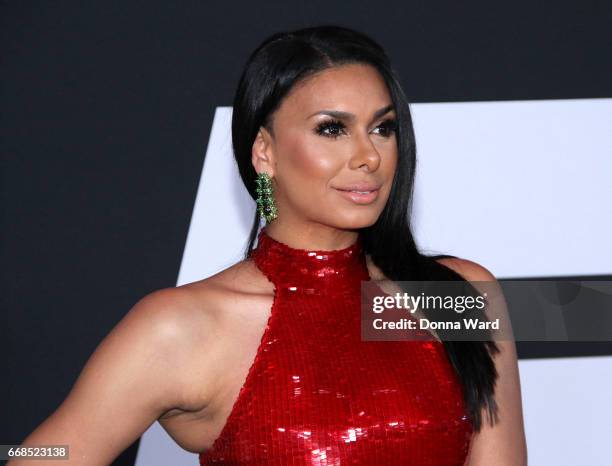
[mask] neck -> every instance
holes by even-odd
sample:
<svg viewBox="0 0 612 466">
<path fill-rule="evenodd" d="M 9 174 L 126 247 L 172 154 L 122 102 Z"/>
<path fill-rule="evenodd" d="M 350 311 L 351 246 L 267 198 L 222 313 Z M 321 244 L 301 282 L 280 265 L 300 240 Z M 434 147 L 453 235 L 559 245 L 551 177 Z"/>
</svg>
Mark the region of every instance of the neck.
<svg viewBox="0 0 612 466">
<path fill-rule="evenodd" d="M 346 248 L 357 242 L 359 236 L 359 232 L 354 230 L 344 230 L 317 224 L 301 224 L 275 221 L 270 224 L 265 226 L 266 234 L 272 238 L 280 242 L 293 248 L 300 249 L 327 251 L 338 250 Z"/>
</svg>

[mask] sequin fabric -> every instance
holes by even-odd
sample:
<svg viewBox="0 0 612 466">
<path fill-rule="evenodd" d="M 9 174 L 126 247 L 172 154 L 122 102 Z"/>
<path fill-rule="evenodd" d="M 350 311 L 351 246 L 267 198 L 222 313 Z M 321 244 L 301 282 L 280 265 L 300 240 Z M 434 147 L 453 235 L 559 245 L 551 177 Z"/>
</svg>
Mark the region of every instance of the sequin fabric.
<svg viewBox="0 0 612 466">
<path fill-rule="evenodd" d="M 360 282 L 370 280 L 361 238 L 347 248 L 329 251 L 312 251 L 293 248 L 270 237 L 264 227 L 259 233 L 257 246 L 250 254 L 258 267 L 274 285 L 275 291 L 270 315 L 254 360 L 222 431 L 210 450 L 200 453 L 200 465 L 342 465 L 463 466 L 467 454 L 472 431 L 472 424 L 464 406 L 459 382 L 439 341 L 362 341 L 360 331 Z"/>
</svg>

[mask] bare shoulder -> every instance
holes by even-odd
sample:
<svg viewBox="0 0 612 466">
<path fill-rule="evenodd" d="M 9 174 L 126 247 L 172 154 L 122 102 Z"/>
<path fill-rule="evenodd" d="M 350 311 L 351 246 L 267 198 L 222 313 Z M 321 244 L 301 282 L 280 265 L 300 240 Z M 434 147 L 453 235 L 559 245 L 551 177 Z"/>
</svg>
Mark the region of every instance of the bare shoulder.
<svg viewBox="0 0 612 466">
<path fill-rule="evenodd" d="M 233 307 L 226 304 L 238 299 L 240 295 L 249 295 L 269 292 L 269 283 L 256 269 L 251 260 L 242 260 L 204 279 L 176 287 L 163 288 L 152 292 L 143 297 L 130 311 L 133 320 L 146 320 L 150 327 L 156 328 L 160 338 L 177 339 L 182 339 L 193 334 L 199 338 L 202 331 L 214 330 L 214 324 L 224 317 L 224 312 L 228 312 Z"/>
<path fill-rule="evenodd" d="M 273 285 L 257 266 L 252 259 L 248 258 L 240 261 L 202 280 L 183 285 L 182 289 L 200 304 L 204 302 L 209 304 L 209 308 L 215 310 L 215 317 L 220 319 L 237 308 L 236 304 L 240 304 L 244 301 L 248 302 L 261 296 L 270 296 L 273 292 Z"/>
<path fill-rule="evenodd" d="M 489 269 L 477 262 L 462 258 L 452 257 L 438 259 L 437 261 L 462 276 L 466 281 L 470 282 L 473 286 L 487 297 L 489 304 L 487 311 L 487 315 L 492 319 L 498 317 L 508 323 L 506 330 L 508 336 L 512 335 L 511 327 L 509 326 L 509 317 L 506 306 L 505 299 L 502 287 L 497 279 Z"/>
<path fill-rule="evenodd" d="M 126 339 L 131 339 L 148 343 L 153 348 L 157 348 L 159 353 L 175 360 L 187 361 L 184 356 L 192 353 L 195 348 L 206 343 L 207 335 L 214 333 L 217 309 L 212 299 L 206 297 L 213 294 L 202 288 L 198 293 L 188 287 L 170 287 L 156 290 L 140 298 L 118 324 L 110 335 L 126 334 Z"/>
<path fill-rule="evenodd" d="M 232 314 L 243 308 L 240 304 L 247 301 L 249 286 L 255 290 L 256 276 L 246 263 L 240 262 L 210 277 L 180 286 L 158 289 L 140 298 L 104 341 L 103 345 L 114 348 L 117 353 L 128 352 L 147 355 L 142 366 L 162 377 L 169 378 L 163 406 L 163 417 L 179 411 L 201 411 L 210 401 L 216 389 L 215 383 L 218 361 L 229 343 L 225 337 L 231 335 L 227 330 L 228 324 L 234 321 Z M 115 339 L 118 344 L 112 344 Z"/>
<path fill-rule="evenodd" d="M 179 340 L 189 336 L 193 332 L 194 326 L 199 321 L 207 320 L 211 321 L 214 315 L 214 309 L 202 302 L 199 298 L 206 294 L 204 291 L 198 294 L 188 287 L 171 287 L 156 290 L 142 297 L 129 311 L 122 322 L 123 325 L 138 325 L 144 331 L 148 331 L 159 340 Z M 206 325 L 199 328 L 207 328 Z"/>
<path fill-rule="evenodd" d="M 437 259 L 437 262 L 453 270 L 469 281 L 495 281 L 496 279 L 489 269 L 479 263 L 467 259 L 455 257 L 450 257 L 446 258 Z"/>
</svg>

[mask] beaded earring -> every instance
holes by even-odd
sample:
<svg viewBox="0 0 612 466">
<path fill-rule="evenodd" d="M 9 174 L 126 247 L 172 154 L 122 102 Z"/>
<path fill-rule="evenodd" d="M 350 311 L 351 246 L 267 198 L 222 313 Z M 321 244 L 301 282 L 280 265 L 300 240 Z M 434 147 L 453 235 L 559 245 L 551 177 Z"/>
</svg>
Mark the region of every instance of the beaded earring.
<svg viewBox="0 0 612 466">
<path fill-rule="evenodd" d="M 278 217 L 278 213 L 273 196 L 273 190 L 271 178 L 267 173 L 263 172 L 264 173 L 258 173 L 255 181 L 257 185 L 256 190 L 258 196 L 256 200 L 257 206 L 260 216 L 265 218 L 268 224 Z"/>
</svg>

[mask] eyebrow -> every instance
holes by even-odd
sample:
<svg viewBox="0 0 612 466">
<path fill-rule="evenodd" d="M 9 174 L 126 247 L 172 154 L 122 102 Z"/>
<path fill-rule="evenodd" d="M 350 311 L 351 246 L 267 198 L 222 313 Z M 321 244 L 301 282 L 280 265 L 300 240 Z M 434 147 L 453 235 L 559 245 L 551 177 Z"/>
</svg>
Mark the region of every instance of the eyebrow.
<svg viewBox="0 0 612 466">
<path fill-rule="evenodd" d="M 308 116 L 306 119 L 309 119 L 316 115 L 322 114 L 323 115 L 327 115 L 339 119 L 348 121 L 352 121 L 355 119 L 355 115 L 349 112 L 342 111 L 336 110 L 321 110 Z M 376 111 L 373 116 L 373 120 L 376 120 L 378 118 L 394 109 L 393 103 L 386 106 Z"/>
</svg>

